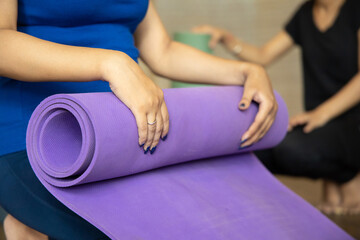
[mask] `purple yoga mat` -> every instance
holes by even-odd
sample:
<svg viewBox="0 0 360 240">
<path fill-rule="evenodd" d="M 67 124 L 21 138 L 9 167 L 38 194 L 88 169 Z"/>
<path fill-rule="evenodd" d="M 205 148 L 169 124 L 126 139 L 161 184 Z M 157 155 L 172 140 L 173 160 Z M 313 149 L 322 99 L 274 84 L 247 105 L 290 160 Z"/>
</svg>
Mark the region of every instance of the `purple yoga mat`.
<svg viewBox="0 0 360 240">
<path fill-rule="evenodd" d="M 246 111 L 239 111 L 237 106 L 242 94 L 242 87 L 209 87 L 185 89 L 165 89 L 164 93 L 170 116 L 170 130 L 167 140 L 160 143 L 155 153 L 144 155 L 137 143 L 137 132 L 135 120 L 129 109 L 111 93 L 65 94 L 55 95 L 44 100 L 35 110 L 30 121 L 27 134 L 27 150 L 31 164 L 37 176 L 46 188 L 65 205 L 113 239 L 142 239 L 171 240 L 204 239 L 208 240 L 223 239 L 291 239 L 344 240 L 352 238 L 312 207 L 277 181 L 261 164 L 250 151 L 274 146 L 282 140 L 286 132 L 288 118 L 285 104 L 278 95 L 279 109 L 275 123 L 262 140 L 250 147 L 240 150 L 238 148 L 241 136 L 253 121 L 258 107 L 254 104 Z"/>
</svg>

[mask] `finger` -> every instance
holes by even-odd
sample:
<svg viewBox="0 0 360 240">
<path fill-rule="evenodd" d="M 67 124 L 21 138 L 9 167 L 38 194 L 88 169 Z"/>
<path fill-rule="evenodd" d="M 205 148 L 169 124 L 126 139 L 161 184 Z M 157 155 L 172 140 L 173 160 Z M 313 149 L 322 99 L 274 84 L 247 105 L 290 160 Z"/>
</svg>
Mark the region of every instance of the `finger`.
<svg viewBox="0 0 360 240">
<path fill-rule="evenodd" d="M 202 25 L 200 26 L 199 26 L 192 28 L 192 31 L 196 33 L 201 33 L 210 34 L 211 36 L 211 38 L 208 44 L 211 49 L 214 49 L 221 39 L 223 37 L 221 33 L 214 28 L 208 25 Z"/>
<path fill-rule="evenodd" d="M 150 114 L 147 114 L 147 138 L 146 142 L 144 146 L 144 153 L 146 154 L 150 149 L 150 147 L 154 138 L 155 133 L 156 129 L 156 123 L 152 124 L 149 124 L 156 121 L 156 114 L 152 113 L 148 113 Z"/>
<path fill-rule="evenodd" d="M 264 136 L 270 129 L 274 122 L 276 118 L 278 109 L 278 105 L 276 101 L 269 115 L 268 120 L 266 123 L 265 129 L 263 131 L 260 136 L 260 138 L 261 140 Z"/>
<path fill-rule="evenodd" d="M 220 40 L 222 36 L 221 35 L 216 33 L 212 33 L 211 36 L 211 38 L 209 42 L 209 47 L 212 49 L 214 49 Z"/>
<path fill-rule="evenodd" d="M 255 132 L 251 137 L 247 138 L 247 140 L 241 144 L 240 148 L 248 147 L 249 146 L 253 144 L 258 141 L 259 138 L 261 133 L 261 129 L 263 129 L 263 124 L 258 131 Z"/>
<path fill-rule="evenodd" d="M 263 124 L 259 127 L 259 130 L 254 133 L 252 137 L 242 144 L 241 147 L 244 147 L 249 146 L 257 142 L 263 138 L 263 137 L 271 127 L 274 120 L 274 110 L 271 111 L 271 112 L 265 120 Z"/>
<path fill-rule="evenodd" d="M 309 133 L 314 130 L 315 126 L 312 122 L 310 122 L 307 124 L 306 125 L 303 129 L 304 133 Z"/>
<path fill-rule="evenodd" d="M 273 124 L 275 120 L 276 113 L 274 114 L 272 114 L 272 116 L 268 118 L 263 126 L 263 130 L 262 128 L 261 133 L 258 140 L 261 140 L 266 134 L 269 130 Z"/>
<path fill-rule="evenodd" d="M 302 115 L 298 115 L 290 119 L 290 124 L 294 127 L 299 125 L 303 125 L 307 123 L 309 121 L 309 117 L 306 115 L 304 114 L 300 114 Z"/>
<path fill-rule="evenodd" d="M 142 147 L 145 145 L 147 138 L 147 121 L 146 114 L 138 112 L 134 112 L 134 115 L 135 117 L 138 130 L 138 135 L 139 137 L 138 142 L 141 148 Z"/>
<path fill-rule="evenodd" d="M 239 108 L 240 110 L 244 110 L 248 109 L 250 105 L 252 100 L 255 93 L 253 90 L 249 90 L 246 88 L 244 88 L 244 90 L 242 98 L 239 103 Z"/>
<path fill-rule="evenodd" d="M 272 110 L 272 106 L 267 102 L 260 103 L 259 110 L 256 116 L 254 121 L 249 128 L 243 135 L 241 140 L 244 141 L 253 137 L 254 134 L 258 132 L 260 128 L 264 123 L 266 119 L 270 114 Z"/>
<path fill-rule="evenodd" d="M 165 141 L 168 135 L 169 129 L 169 115 L 167 107 L 165 103 L 164 101 L 161 107 L 161 111 L 163 122 L 163 129 L 161 137 L 163 141 Z"/>
<path fill-rule="evenodd" d="M 289 125 L 291 129 L 292 129 L 297 126 L 297 125 L 296 121 L 292 119 L 292 120 L 289 121 Z"/>
<path fill-rule="evenodd" d="M 160 111 L 159 111 L 156 116 L 156 128 L 153 140 L 152 141 L 150 149 L 150 154 L 153 154 L 155 152 L 157 145 L 159 142 L 160 137 L 163 129 L 163 121 L 162 116 Z"/>
</svg>

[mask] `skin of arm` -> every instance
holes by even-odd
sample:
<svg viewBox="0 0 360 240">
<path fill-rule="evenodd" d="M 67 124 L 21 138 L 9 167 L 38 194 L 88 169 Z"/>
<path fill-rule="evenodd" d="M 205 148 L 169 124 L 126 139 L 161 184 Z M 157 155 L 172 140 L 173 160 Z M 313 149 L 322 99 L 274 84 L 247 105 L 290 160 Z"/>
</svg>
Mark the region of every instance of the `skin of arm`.
<svg viewBox="0 0 360 240">
<path fill-rule="evenodd" d="M 294 43 L 291 37 L 284 30 L 280 32 L 267 42 L 263 45 L 259 47 L 258 46 L 252 45 L 234 37 L 231 33 L 223 29 L 208 25 L 202 25 L 197 27 L 193 28 L 193 31 L 199 33 L 206 33 L 211 35 L 211 39 L 208 45 L 212 48 L 216 48 L 215 47 L 218 43 L 222 43 L 226 49 L 235 54 L 235 56 L 243 60 L 255 63 L 264 66 L 268 66 L 280 57 L 294 46 Z M 234 48 L 238 45 L 241 49 L 240 53 L 235 53 Z"/>
<path fill-rule="evenodd" d="M 254 122 L 247 132 L 242 136 L 242 140 L 247 140 L 242 146 L 248 146 L 259 140 L 265 134 L 272 124 L 276 114 L 277 106 L 269 79 L 264 69 L 258 65 L 237 61 L 227 60 L 210 55 L 188 46 L 171 40 L 166 31 L 151 1 L 149 7 L 146 17 L 138 27 L 135 33 L 135 41 L 136 45 L 140 51 L 142 60 L 147 64 L 154 73 L 172 79 L 187 82 L 191 82 L 226 85 L 244 85 L 244 95 L 239 105 L 241 110 L 247 109 L 253 99 L 260 104 L 259 111 Z"/>
<path fill-rule="evenodd" d="M 342 114 L 360 102 L 360 37 L 360 29 L 358 32 L 358 42 L 359 50 L 358 57 L 359 61 L 358 72 L 347 84 L 334 95 L 316 108 L 312 111 L 306 112 L 293 117 L 290 120 L 289 126 L 289 130 L 296 126 L 305 124 L 304 131 L 305 133 L 309 133 L 315 129 L 324 125 L 332 119 Z"/>
<path fill-rule="evenodd" d="M 113 92 L 133 113 L 137 123 L 139 135 L 139 145 L 144 144 L 144 148 L 150 147 L 153 148 L 158 143 L 160 136 L 166 136 L 168 131 L 168 114 L 164 100 L 162 90 L 151 81 L 131 58 L 124 53 L 117 51 L 64 45 L 42 40 L 20 32 L 16 32 L 17 20 L 17 0 L 0 0 L 0 76 L 7 77 L 21 81 L 37 82 L 48 81 L 75 81 L 82 82 L 98 80 L 108 81 Z M 148 125 L 147 122 L 152 122 L 156 119 L 157 123 L 153 125 Z"/>
<path fill-rule="evenodd" d="M 235 45 L 238 44 L 242 47 L 242 51 L 237 56 L 245 60 L 255 62 L 262 65 L 267 66 L 287 52 L 294 44 L 290 36 L 284 31 L 282 31 L 261 47 L 257 47 L 246 43 L 236 38 L 230 33 L 225 30 L 208 25 L 204 25 L 193 28 L 195 32 L 211 34 L 212 38 L 210 43 L 210 47 L 215 47 L 220 42 L 224 44 L 226 48 L 232 51 Z M 288 130 L 292 130 L 296 126 L 301 125 L 305 125 L 304 130 L 305 133 L 309 133 L 315 129 L 324 125 L 332 119 L 342 114 L 360 102 L 360 65 L 359 68 L 359 72 L 337 93 L 318 107 L 312 111 L 302 113 L 290 118 Z M 360 30 L 358 33 L 359 49 L 360 47 Z M 359 61 L 360 59 L 360 51 L 359 53 Z"/>
</svg>

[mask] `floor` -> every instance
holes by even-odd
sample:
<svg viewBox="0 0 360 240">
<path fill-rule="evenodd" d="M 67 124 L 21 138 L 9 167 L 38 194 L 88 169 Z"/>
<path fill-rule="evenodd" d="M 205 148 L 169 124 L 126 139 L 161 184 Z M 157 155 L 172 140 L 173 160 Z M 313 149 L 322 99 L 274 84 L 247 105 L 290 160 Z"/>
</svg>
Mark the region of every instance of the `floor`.
<svg viewBox="0 0 360 240">
<path fill-rule="evenodd" d="M 278 177 L 278 179 L 303 198 L 309 202 L 314 205 L 318 204 L 321 198 L 321 188 L 322 184 L 321 180 L 315 181 L 303 178 Z M 355 215 L 351 216 L 328 216 L 331 220 L 355 238 L 360 240 L 360 215 Z"/>
<path fill-rule="evenodd" d="M 279 177 L 280 182 L 281 181 L 290 188 L 302 197 L 315 206 L 319 202 L 321 194 L 321 181 L 314 181 L 306 179 L 296 178 L 283 177 Z M 360 240 L 360 214 L 355 216 L 330 216 L 329 218 L 355 238 Z M 0 240 L 5 240 L 3 230 L 1 225 L 0 230 Z"/>
</svg>

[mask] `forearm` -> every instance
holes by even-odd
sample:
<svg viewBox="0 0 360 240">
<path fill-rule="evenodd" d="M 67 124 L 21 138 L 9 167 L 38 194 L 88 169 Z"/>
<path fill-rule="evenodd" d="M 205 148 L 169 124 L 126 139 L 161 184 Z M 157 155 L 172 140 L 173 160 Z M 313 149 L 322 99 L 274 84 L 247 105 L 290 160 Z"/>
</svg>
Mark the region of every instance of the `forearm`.
<svg viewBox="0 0 360 240">
<path fill-rule="evenodd" d="M 359 72 L 337 93 L 322 104 L 316 109 L 320 111 L 326 115 L 328 119 L 332 119 L 344 113 L 353 107 L 360 102 L 360 72 Z"/>
<path fill-rule="evenodd" d="M 237 61 L 229 60 L 216 57 L 180 43 L 172 41 L 158 58 L 158 60 L 152 62 L 150 66 L 155 73 L 162 76 L 172 79 L 188 82 L 229 85 L 243 85 L 246 75 L 248 67 L 253 64 L 243 63 Z"/>
<path fill-rule="evenodd" d="M 263 66 L 267 66 L 272 63 L 280 57 L 290 49 L 295 44 L 291 38 L 286 31 L 281 31 L 271 39 L 265 44 L 260 47 L 257 47 L 235 38 L 231 33 L 225 32 L 222 42 L 223 42 L 228 50 L 233 52 L 237 50 L 236 56 L 244 60 L 259 64 Z"/>
<path fill-rule="evenodd" d="M 225 35 L 223 41 L 222 41 L 225 47 L 236 56 L 241 59 L 246 61 L 251 62 L 265 66 L 269 64 L 269 57 L 266 55 L 265 46 L 260 46 L 260 47 L 250 44 L 247 43 L 238 39 L 231 34 L 229 33 L 225 33 Z M 235 52 L 238 51 L 240 52 Z"/>
<path fill-rule="evenodd" d="M 0 76 L 12 78 L 17 80 L 34 82 L 49 81 L 89 81 L 98 80 L 103 78 L 103 65 L 111 56 L 115 54 L 114 51 L 99 49 L 72 46 L 57 44 L 52 42 L 46 41 L 12 30 L 0 30 Z"/>
</svg>

